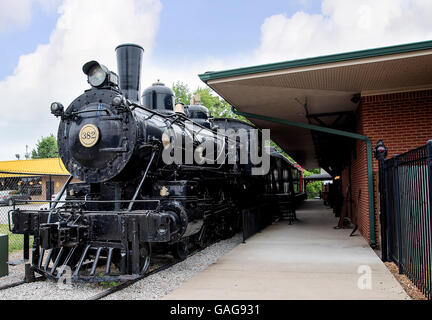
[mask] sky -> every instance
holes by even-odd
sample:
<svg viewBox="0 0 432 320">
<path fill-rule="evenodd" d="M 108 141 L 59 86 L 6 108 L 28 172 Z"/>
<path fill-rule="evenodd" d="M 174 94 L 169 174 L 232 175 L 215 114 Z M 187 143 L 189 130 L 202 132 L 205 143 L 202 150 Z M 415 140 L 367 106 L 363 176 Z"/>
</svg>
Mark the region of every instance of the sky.
<svg viewBox="0 0 432 320">
<path fill-rule="evenodd" d="M 158 79 L 170 86 L 177 81 L 185 82 L 192 89 L 205 86 L 196 75 L 206 72 L 357 50 L 428 40 L 432 40 L 432 1 L 428 0 L 239 0 L 90 0 L 0 0 L 0 94 L 2 98 L 0 124 L 0 160 L 13 160 L 18 153 L 23 159 L 27 144 L 32 149 L 41 137 L 57 132 L 58 120 L 50 114 L 49 107 L 52 101 L 58 101 L 67 106 L 89 86 L 81 69 L 82 65 L 89 60 L 98 60 L 116 72 L 115 46 L 128 42 L 140 44 L 145 49 L 141 85 L 142 90 Z"/>
</svg>

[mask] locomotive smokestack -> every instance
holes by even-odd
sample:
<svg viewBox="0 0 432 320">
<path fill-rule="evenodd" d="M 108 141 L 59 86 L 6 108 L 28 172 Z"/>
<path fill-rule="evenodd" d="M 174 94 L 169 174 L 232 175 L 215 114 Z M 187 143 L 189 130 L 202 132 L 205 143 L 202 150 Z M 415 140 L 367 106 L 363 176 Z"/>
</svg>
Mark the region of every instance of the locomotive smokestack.
<svg viewBox="0 0 432 320">
<path fill-rule="evenodd" d="M 130 100 L 136 103 L 140 103 L 140 81 L 142 61 L 142 57 L 144 50 L 141 46 L 134 44 L 122 44 L 116 48 L 118 71 L 119 76 L 120 80 L 120 88 L 123 94 Z"/>
</svg>

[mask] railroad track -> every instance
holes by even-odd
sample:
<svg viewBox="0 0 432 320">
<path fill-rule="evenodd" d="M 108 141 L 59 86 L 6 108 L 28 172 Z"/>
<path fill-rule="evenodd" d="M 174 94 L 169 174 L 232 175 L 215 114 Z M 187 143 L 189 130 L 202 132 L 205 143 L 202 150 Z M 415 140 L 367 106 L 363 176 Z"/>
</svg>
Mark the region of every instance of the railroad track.
<svg viewBox="0 0 432 320">
<path fill-rule="evenodd" d="M 158 267 L 143 275 L 131 280 L 126 281 L 114 287 L 112 287 L 86 299 L 87 300 L 99 300 L 114 293 L 122 290 L 147 277 L 156 274 L 169 268 L 185 260 L 174 260 L 174 261 L 168 263 L 162 266 Z M 0 287 L 0 291 L 23 285 L 29 283 L 33 283 L 22 280 L 20 281 L 14 282 Z M 186 260 L 205 249 L 205 248 L 201 248 L 195 250 L 187 256 Z M 41 276 L 37 277 L 35 281 L 43 281 L 47 280 L 45 277 Z M 212 243 L 206 247 L 207 248 L 219 241 L 215 241 L 217 242 Z"/>
<path fill-rule="evenodd" d="M 0 286 L 0 291 L 3 290 L 9 289 L 15 287 L 22 285 L 28 282 L 25 281 L 23 280 L 21 281 L 19 281 L 12 283 L 6 285 Z"/>
<path fill-rule="evenodd" d="M 90 297 L 85 300 L 98 300 L 103 298 L 114 293 L 122 290 L 147 277 L 167 269 L 185 260 L 176 260 L 160 267 L 156 268 L 149 272 L 135 279 L 129 280 L 109 289 L 105 290 L 100 293 Z M 23 285 L 29 283 L 33 283 L 22 280 L 20 281 L 14 282 L 0 287 L 0 291 Z M 35 281 L 43 281 L 48 280 L 44 277 L 38 277 Z M 187 259 L 202 250 L 202 249 L 196 251 L 189 255 L 186 259 Z"/>
<path fill-rule="evenodd" d="M 181 262 L 186 260 L 205 249 L 218 242 L 217 240 L 216 242 L 212 243 L 206 247 L 198 249 L 188 255 L 186 259 L 182 260 L 176 260 L 155 269 L 135 279 L 129 280 L 120 284 L 116 286 L 105 290 L 97 294 L 86 299 L 87 300 L 99 300 L 105 297 L 122 290 L 147 277 L 156 274 L 169 268 Z"/>
<path fill-rule="evenodd" d="M 0 287 L 0 291 L 8 289 L 15 287 L 20 286 L 27 283 L 31 283 L 39 281 L 43 281 L 46 280 L 45 277 L 37 277 L 35 281 L 29 282 L 28 282 L 24 280 L 19 281 L 8 284 L 1 286 Z"/>
</svg>

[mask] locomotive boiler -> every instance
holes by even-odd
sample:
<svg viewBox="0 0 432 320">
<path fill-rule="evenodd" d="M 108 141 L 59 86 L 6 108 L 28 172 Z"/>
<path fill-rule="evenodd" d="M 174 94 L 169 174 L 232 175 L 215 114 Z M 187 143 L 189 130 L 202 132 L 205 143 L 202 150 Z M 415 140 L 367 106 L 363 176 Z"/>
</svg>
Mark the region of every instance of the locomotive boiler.
<svg viewBox="0 0 432 320">
<path fill-rule="evenodd" d="M 144 91 L 140 98 L 140 79 L 143 50 L 139 45 L 127 44 L 116 47 L 118 74 L 96 61 L 90 61 L 82 67 L 91 87 L 78 97 L 66 108 L 58 101 L 51 104 L 51 113 L 60 119 L 58 134 L 59 155 L 71 175 L 48 211 L 14 209 L 11 213 L 12 220 L 11 227 L 14 233 L 33 235 L 32 270 L 48 278 L 59 278 L 67 267 L 72 268 L 72 281 L 103 281 L 115 279 L 128 279 L 145 274 L 149 267 L 152 254 L 171 252 L 176 259 L 185 259 L 191 246 L 204 247 L 216 240 L 230 237 L 242 228 L 241 210 L 254 203 L 268 201 L 268 194 L 284 193 L 276 187 L 283 175 L 274 176 L 276 172 L 273 167 L 267 175 L 253 176 L 250 171 L 257 165 L 250 162 L 227 162 L 227 155 L 240 153 L 246 141 L 221 133 L 216 129 L 242 129 L 247 135 L 246 143 L 250 143 L 254 127 L 244 122 L 231 119 L 210 119 L 204 106 L 190 106 L 184 110 L 176 109 L 174 92 L 158 81 Z M 262 154 L 266 151 L 259 138 L 257 150 Z M 278 170 L 293 165 L 278 161 Z M 65 193 L 66 201 L 59 201 Z"/>
</svg>

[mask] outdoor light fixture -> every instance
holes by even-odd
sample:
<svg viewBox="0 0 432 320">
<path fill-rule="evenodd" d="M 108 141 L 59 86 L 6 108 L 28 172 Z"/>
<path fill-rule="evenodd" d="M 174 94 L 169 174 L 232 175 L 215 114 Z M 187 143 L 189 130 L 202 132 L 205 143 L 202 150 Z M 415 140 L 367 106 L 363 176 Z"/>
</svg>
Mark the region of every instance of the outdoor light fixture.
<svg viewBox="0 0 432 320">
<path fill-rule="evenodd" d="M 56 117 L 61 116 L 64 114 L 64 108 L 62 104 L 58 102 L 53 102 L 51 105 L 51 113 L 56 116 Z"/>
<path fill-rule="evenodd" d="M 354 94 L 351 99 L 351 102 L 355 104 L 357 104 L 361 99 L 361 94 L 359 93 L 355 94 Z"/>
<path fill-rule="evenodd" d="M 82 69 L 84 73 L 88 76 L 88 81 L 91 86 L 99 88 L 103 86 L 110 85 L 118 86 L 119 82 L 119 78 L 115 73 L 111 71 L 105 66 L 93 60 L 93 61 L 88 62 L 84 65 Z"/>
<path fill-rule="evenodd" d="M 374 149 L 374 154 L 376 159 L 379 160 L 383 160 L 387 157 L 388 151 L 387 147 L 384 144 L 382 140 L 379 140 L 377 143 L 376 147 Z"/>
</svg>

